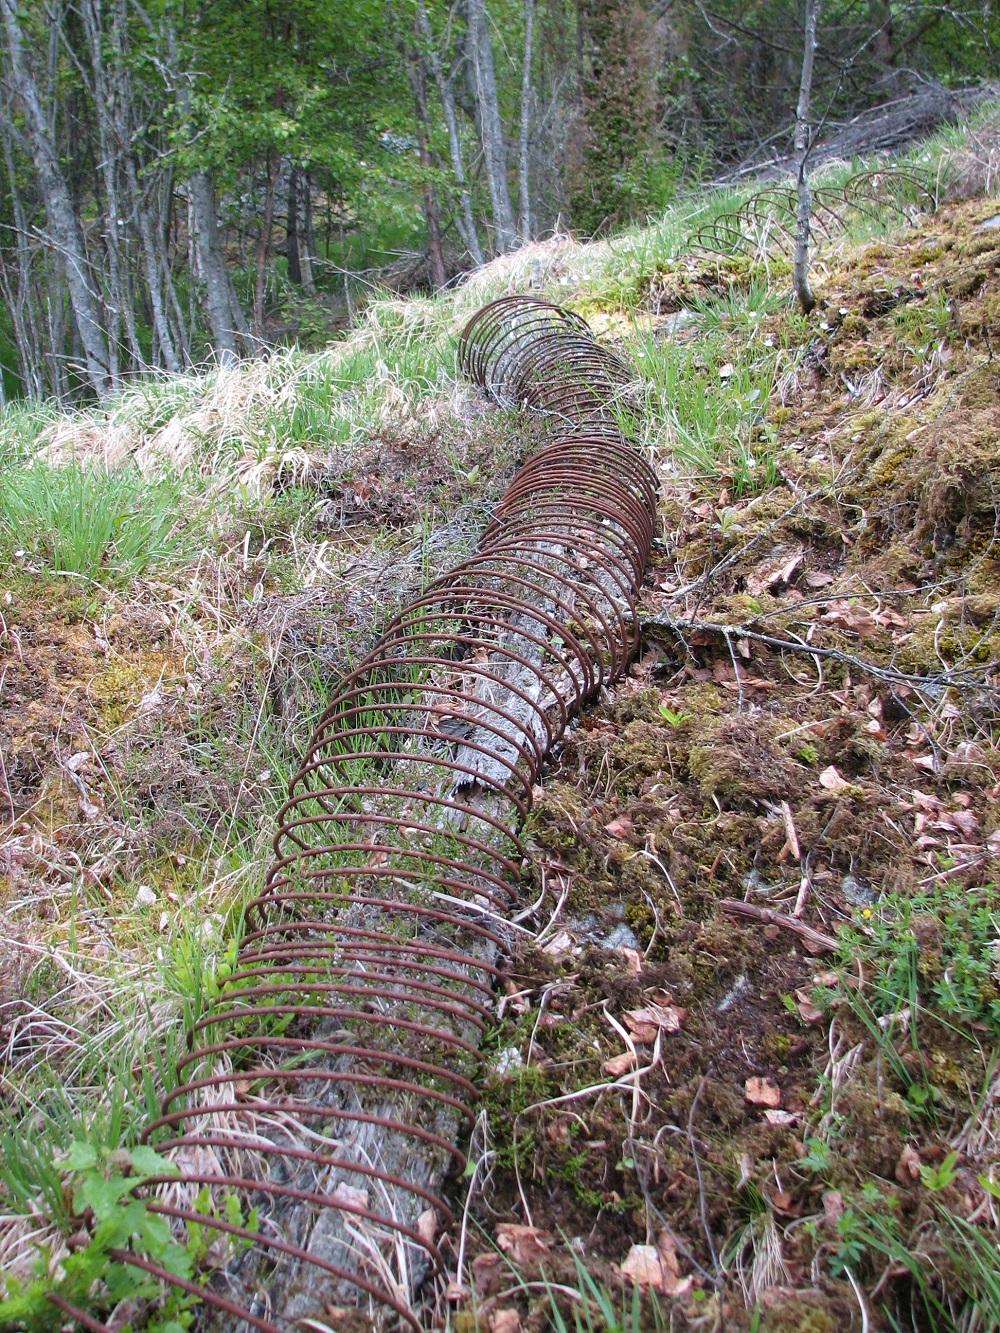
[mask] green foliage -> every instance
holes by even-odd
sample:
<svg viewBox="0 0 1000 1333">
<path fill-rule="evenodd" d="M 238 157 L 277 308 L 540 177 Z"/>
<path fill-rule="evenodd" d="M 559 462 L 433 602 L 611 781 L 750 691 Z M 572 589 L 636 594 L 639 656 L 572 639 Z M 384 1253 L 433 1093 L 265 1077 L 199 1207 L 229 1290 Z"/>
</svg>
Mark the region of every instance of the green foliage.
<svg viewBox="0 0 1000 1333">
<path fill-rule="evenodd" d="M 574 1247 L 572 1252 L 578 1298 L 570 1308 L 570 1320 L 564 1314 L 555 1289 L 546 1284 L 549 1303 L 549 1319 L 554 1333 L 659 1333 L 668 1325 L 655 1294 L 650 1293 L 644 1298 L 638 1286 L 634 1285 L 629 1289 L 614 1292 L 595 1279 Z"/>
<path fill-rule="evenodd" d="M 691 344 L 645 338 L 639 341 L 635 357 L 641 374 L 647 382 L 651 414 L 665 419 L 672 429 L 674 456 L 697 475 L 728 481 L 735 495 L 751 494 L 772 484 L 777 476 L 774 439 L 764 419 L 777 368 L 777 351 L 758 340 L 747 340 L 736 355 L 720 326 Z"/>
<path fill-rule="evenodd" d="M 133 469 L 110 470 L 74 462 L 57 467 L 38 462 L 21 469 L 11 469 L 0 476 L 0 545 L 9 559 L 15 550 L 23 550 L 55 572 L 72 574 L 104 584 L 125 585 L 146 569 L 169 560 L 179 551 L 176 533 L 181 492 L 177 482 L 168 480 L 150 482 Z"/>
<path fill-rule="evenodd" d="M 194 1267 L 189 1249 L 173 1239 L 167 1219 L 150 1211 L 146 1201 L 133 1192 L 151 1177 L 176 1175 L 176 1168 L 148 1146 L 109 1149 L 86 1139 L 75 1139 L 58 1164 L 65 1207 L 62 1222 L 64 1235 L 72 1239 L 71 1252 L 62 1256 L 53 1274 L 49 1252 L 42 1250 L 36 1262 L 36 1279 L 23 1285 L 17 1279 L 7 1277 L 8 1296 L 0 1304 L 0 1326 L 30 1331 L 60 1328 L 65 1318 L 47 1297 L 54 1292 L 83 1309 L 110 1310 L 126 1299 L 148 1299 L 159 1295 L 159 1281 L 139 1267 L 132 1266 L 115 1252 L 130 1252 L 150 1260 L 172 1274 L 190 1280 Z M 184 1312 L 192 1304 L 190 1297 L 177 1293 L 168 1298 L 163 1315 L 152 1327 L 163 1333 L 178 1333 L 190 1323 Z"/>
<path fill-rule="evenodd" d="M 878 1017 L 910 1007 L 915 1016 L 920 1009 L 960 1024 L 982 1024 L 994 1034 L 1000 1034 L 1000 1003 L 995 980 L 995 944 L 1000 928 L 1000 891 L 993 883 L 967 888 L 944 879 L 909 894 L 891 894 L 883 898 L 878 916 L 869 923 L 869 934 L 847 929 L 842 935 L 847 964 L 859 956 L 864 962 L 872 1013 Z"/>
<path fill-rule="evenodd" d="M 580 7 L 584 41 L 591 54 L 583 79 L 583 95 L 585 162 L 571 203 L 575 221 L 589 234 L 637 217 L 669 200 L 675 191 L 678 174 L 654 148 L 655 107 L 655 28 L 650 15 L 637 0 L 589 0 Z"/>
</svg>

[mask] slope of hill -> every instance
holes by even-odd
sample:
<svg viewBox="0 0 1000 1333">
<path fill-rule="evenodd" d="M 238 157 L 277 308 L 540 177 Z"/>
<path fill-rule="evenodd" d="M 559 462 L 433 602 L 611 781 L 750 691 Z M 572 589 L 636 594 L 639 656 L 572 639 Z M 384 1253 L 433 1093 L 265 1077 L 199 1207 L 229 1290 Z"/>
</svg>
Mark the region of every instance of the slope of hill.
<svg viewBox="0 0 1000 1333">
<path fill-rule="evenodd" d="M 23 1327 L 59 1327 L 43 1290 L 82 1291 L 117 1328 L 148 1314 L 148 1300 L 109 1292 L 108 1244 L 83 1209 L 144 1116 L 162 1065 L 228 962 L 241 905 L 255 891 L 294 758 L 339 674 L 407 595 L 469 550 L 530 435 L 522 417 L 495 412 L 455 377 L 454 338 L 465 316 L 495 294 L 534 288 L 577 309 L 633 358 L 647 395 L 647 447 L 662 480 L 662 536 L 642 603 L 643 649 L 630 678 L 576 728 L 553 764 L 530 821 L 532 934 L 510 962 L 493 1032 L 466 1210 L 451 1240 L 458 1276 L 427 1294 L 426 1317 L 458 1330 L 577 1328 L 990 1328 L 1000 1320 L 997 1270 L 1000 1011 L 1000 667 L 1000 151 L 996 115 L 920 149 L 941 204 L 905 225 L 858 218 L 816 256 L 817 311 L 806 320 L 788 302 L 786 262 L 692 255 L 691 231 L 742 195 L 697 198 L 651 227 L 586 247 L 562 237 L 503 258 L 436 300 L 374 303 L 344 343 L 136 388 L 97 414 L 10 408 L 0 431 L 0 1263 L 9 1301 L 36 1302 Z M 146 1326 L 185 1326 L 175 1310 Z"/>
</svg>

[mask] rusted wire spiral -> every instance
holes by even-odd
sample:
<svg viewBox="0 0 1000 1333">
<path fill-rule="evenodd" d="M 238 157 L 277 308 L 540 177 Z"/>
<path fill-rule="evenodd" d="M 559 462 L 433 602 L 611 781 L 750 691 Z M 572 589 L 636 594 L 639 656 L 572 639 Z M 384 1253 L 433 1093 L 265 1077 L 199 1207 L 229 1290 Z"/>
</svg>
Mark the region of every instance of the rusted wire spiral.
<svg viewBox="0 0 1000 1333">
<path fill-rule="evenodd" d="M 810 222 L 814 239 L 829 241 L 848 226 L 852 216 L 866 217 L 875 221 L 891 218 L 899 222 L 908 220 L 914 208 L 925 211 L 934 207 L 933 194 L 917 174 L 906 170 L 886 169 L 859 172 L 839 186 L 816 186 L 811 193 L 812 208 Z M 725 257 L 735 253 L 752 259 L 771 249 L 789 258 L 794 251 L 797 207 L 797 193 L 792 187 L 770 186 L 755 193 L 739 208 L 722 213 L 696 230 L 689 243 L 692 250 Z"/>
<path fill-rule="evenodd" d="M 476 1114 L 480 1039 L 490 1019 L 498 963 L 512 941 L 523 850 L 517 835 L 545 760 L 575 713 L 624 670 L 637 643 L 635 603 L 654 532 L 656 477 L 616 423 L 634 376 L 625 362 L 597 344 L 581 319 L 543 301 L 510 296 L 477 312 L 460 338 L 461 367 L 499 401 L 554 414 L 568 429 L 524 461 L 497 507 L 474 555 L 437 580 L 391 621 L 369 655 L 347 675 L 319 721 L 283 808 L 263 891 L 250 906 L 235 968 L 191 1029 L 191 1048 L 143 1137 L 173 1160 L 180 1177 L 156 1177 L 152 1209 L 180 1224 L 206 1226 L 235 1245 L 223 1268 L 205 1289 L 162 1272 L 144 1256 L 120 1257 L 200 1297 L 225 1327 L 279 1331 L 330 1318 L 331 1308 L 363 1305 L 376 1325 L 381 1309 L 418 1328 L 409 1297 L 424 1274 L 445 1264 L 435 1236 L 452 1215 L 437 1182 L 466 1163 L 461 1145 Z M 196 1206 L 206 1186 L 214 1199 L 235 1198 L 238 1208 Z"/>
<path fill-rule="evenodd" d="M 595 341 L 587 325 L 579 316 L 542 299 L 515 295 L 497 299 L 474 314 L 459 340 L 459 359 L 463 372 L 504 407 L 526 407 L 548 415 L 568 428 L 598 427 L 616 434 L 629 432 L 629 417 L 637 410 L 632 390 L 635 374 L 619 356 Z"/>
</svg>

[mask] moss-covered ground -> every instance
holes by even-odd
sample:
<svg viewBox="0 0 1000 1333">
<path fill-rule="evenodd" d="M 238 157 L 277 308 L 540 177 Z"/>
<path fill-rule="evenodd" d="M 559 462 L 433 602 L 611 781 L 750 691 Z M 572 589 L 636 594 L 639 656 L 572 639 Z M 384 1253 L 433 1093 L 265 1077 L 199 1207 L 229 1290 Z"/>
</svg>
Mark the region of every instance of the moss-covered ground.
<svg viewBox="0 0 1000 1333">
<path fill-rule="evenodd" d="M 551 914 L 541 946 L 527 947 L 510 968 L 508 1017 L 495 1036 L 503 1059 L 489 1089 L 483 1189 L 476 1210 L 483 1256 L 470 1284 L 479 1319 L 513 1303 L 527 1329 L 581 1316 L 579 1266 L 613 1290 L 625 1263 L 651 1261 L 648 1303 L 637 1326 L 791 1330 L 988 1328 L 996 1323 L 998 1040 L 1000 1036 L 1000 768 L 997 749 L 1000 670 L 1000 327 L 1000 231 L 985 226 L 996 200 L 945 206 L 913 229 L 828 256 L 817 285 L 821 305 L 808 322 L 784 305 L 748 323 L 738 297 L 747 275 L 722 273 L 722 288 L 703 280 L 695 317 L 676 334 L 731 374 L 777 347 L 791 353 L 747 441 L 772 459 L 771 474 L 738 488 L 732 475 L 679 475 L 675 454 L 662 457 L 662 541 L 642 600 L 643 648 L 632 674 L 565 742 L 531 821 L 537 888 Z M 491 1255 L 491 1227 L 511 1214 L 538 1230 L 531 1288 Z M 648 289 L 654 328 L 673 274 L 667 270 Z"/>
</svg>

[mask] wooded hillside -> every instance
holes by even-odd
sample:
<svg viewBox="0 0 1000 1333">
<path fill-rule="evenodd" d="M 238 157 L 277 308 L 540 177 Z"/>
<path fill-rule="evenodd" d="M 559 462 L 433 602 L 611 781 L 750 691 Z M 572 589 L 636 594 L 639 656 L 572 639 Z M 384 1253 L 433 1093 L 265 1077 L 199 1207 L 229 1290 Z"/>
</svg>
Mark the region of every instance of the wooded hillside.
<svg viewBox="0 0 1000 1333">
<path fill-rule="evenodd" d="M 6 396 L 105 397 L 148 369 L 174 373 L 213 355 L 223 362 L 289 341 L 319 342 L 343 323 L 374 282 L 404 289 L 439 287 L 458 273 L 557 228 L 588 236 L 649 216 L 697 178 L 790 149 L 804 23 L 796 0 L 718 4 L 640 0 L 315 0 L 288 9 L 265 0 L 142 4 L 137 0 L 58 0 L 46 5 L 2 0 L 2 167 L 0 171 L 0 366 Z M 824 9 L 816 58 L 814 121 L 825 131 L 874 103 L 925 96 L 911 134 L 956 109 L 947 90 L 995 72 L 1000 19 L 985 0 L 938 4 L 835 0 Z"/>
</svg>

